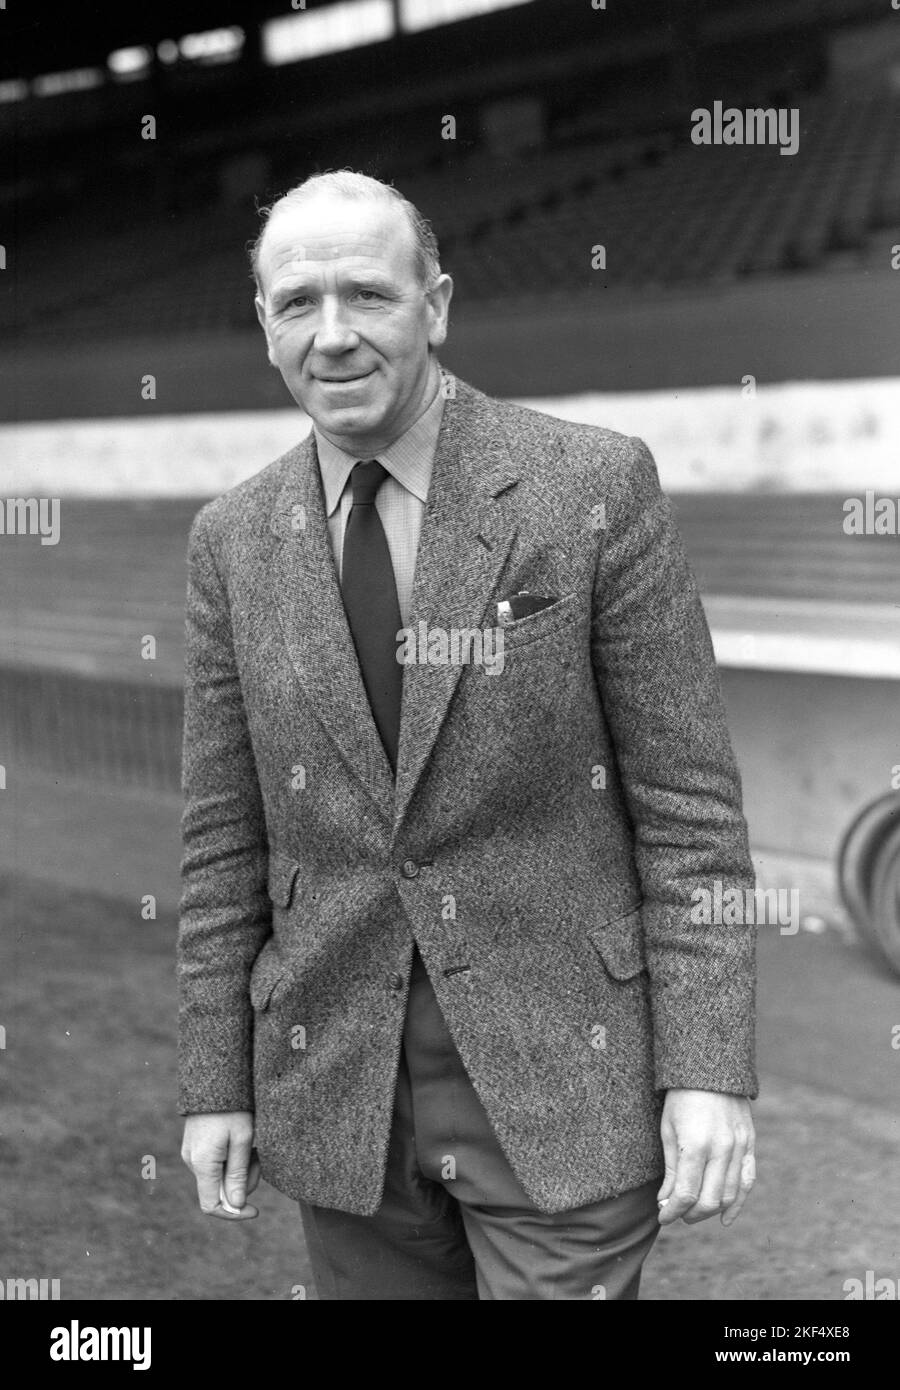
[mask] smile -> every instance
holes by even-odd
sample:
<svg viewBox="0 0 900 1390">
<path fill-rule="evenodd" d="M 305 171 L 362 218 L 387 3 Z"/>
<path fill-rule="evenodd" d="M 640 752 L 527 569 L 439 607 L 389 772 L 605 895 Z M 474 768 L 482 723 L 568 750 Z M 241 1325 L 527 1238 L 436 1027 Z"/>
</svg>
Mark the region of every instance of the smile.
<svg viewBox="0 0 900 1390">
<path fill-rule="evenodd" d="M 365 380 L 372 375 L 371 371 L 366 373 L 349 377 L 326 377 L 320 376 L 315 379 L 322 384 L 333 385 L 345 385 L 354 384 Z"/>
</svg>

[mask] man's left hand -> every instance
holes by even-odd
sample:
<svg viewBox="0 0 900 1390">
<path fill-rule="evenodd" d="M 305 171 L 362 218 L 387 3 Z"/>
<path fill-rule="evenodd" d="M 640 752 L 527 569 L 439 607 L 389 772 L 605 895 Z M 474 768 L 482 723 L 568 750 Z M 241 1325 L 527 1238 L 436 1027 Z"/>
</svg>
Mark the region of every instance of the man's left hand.
<svg viewBox="0 0 900 1390">
<path fill-rule="evenodd" d="M 755 1181 L 755 1134 L 749 1099 L 741 1096 L 696 1090 L 674 1089 L 667 1091 L 661 1123 L 661 1133 L 666 1167 L 665 1178 L 658 1194 L 660 1225 L 669 1225 L 680 1218 L 690 1225 L 721 1213 L 722 1224 L 728 1226 L 737 1218 Z"/>
</svg>

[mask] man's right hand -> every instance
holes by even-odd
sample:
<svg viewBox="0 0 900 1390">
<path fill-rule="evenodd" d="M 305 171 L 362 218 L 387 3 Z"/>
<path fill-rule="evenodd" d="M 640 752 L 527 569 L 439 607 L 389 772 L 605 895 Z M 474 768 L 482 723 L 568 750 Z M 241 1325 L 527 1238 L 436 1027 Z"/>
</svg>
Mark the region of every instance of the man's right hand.
<svg viewBox="0 0 900 1390">
<path fill-rule="evenodd" d="M 258 1209 L 246 1203 L 247 1195 L 255 1190 L 259 1181 L 259 1163 L 252 1146 L 254 1123 L 253 1112 L 197 1113 L 186 1118 L 181 1153 L 182 1158 L 195 1177 L 200 1208 L 206 1214 L 231 1220 L 251 1219 L 258 1215 Z M 235 1211 L 229 1212 L 221 1202 L 223 1183 L 225 1200 Z"/>
</svg>

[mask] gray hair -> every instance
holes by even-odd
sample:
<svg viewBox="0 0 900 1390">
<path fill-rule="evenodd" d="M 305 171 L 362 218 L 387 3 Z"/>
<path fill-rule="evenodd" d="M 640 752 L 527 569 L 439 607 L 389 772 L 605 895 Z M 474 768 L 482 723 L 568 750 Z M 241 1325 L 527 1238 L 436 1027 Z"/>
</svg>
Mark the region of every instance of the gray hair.
<svg viewBox="0 0 900 1390">
<path fill-rule="evenodd" d="M 260 296 L 263 292 L 260 268 L 260 255 L 265 232 L 274 214 L 279 210 L 300 204 L 319 191 L 331 192 L 350 199 L 377 201 L 395 204 L 403 210 L 414 237 L 416 275 L 425 290 L 430 292 L 441 275 L 438 242 L 430 222 L 392 185 L 349 168 L 312 175 L 280 197 L 271 206 L 260 209 L 260 214 L 264 219 L 260 232 L 250 249 L 251 268 Z"/>
</svg>

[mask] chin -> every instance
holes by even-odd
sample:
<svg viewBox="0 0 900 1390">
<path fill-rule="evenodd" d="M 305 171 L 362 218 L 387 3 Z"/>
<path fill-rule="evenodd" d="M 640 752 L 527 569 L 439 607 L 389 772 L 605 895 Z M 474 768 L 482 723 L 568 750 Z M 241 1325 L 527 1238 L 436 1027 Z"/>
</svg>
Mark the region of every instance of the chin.
<svg viewBox="0 0 900 1390">
<path fill-rule="evenodd" d="M 344 407 L 333 407 L 321 412 L 317 418 L 327 427 L 328 422 L 345 430 L 352 425 L 357 432 L 370 432 L 377 429 L 380 420 L 371 410 L 361 406 L 348 405 Z"/>
</svg>

